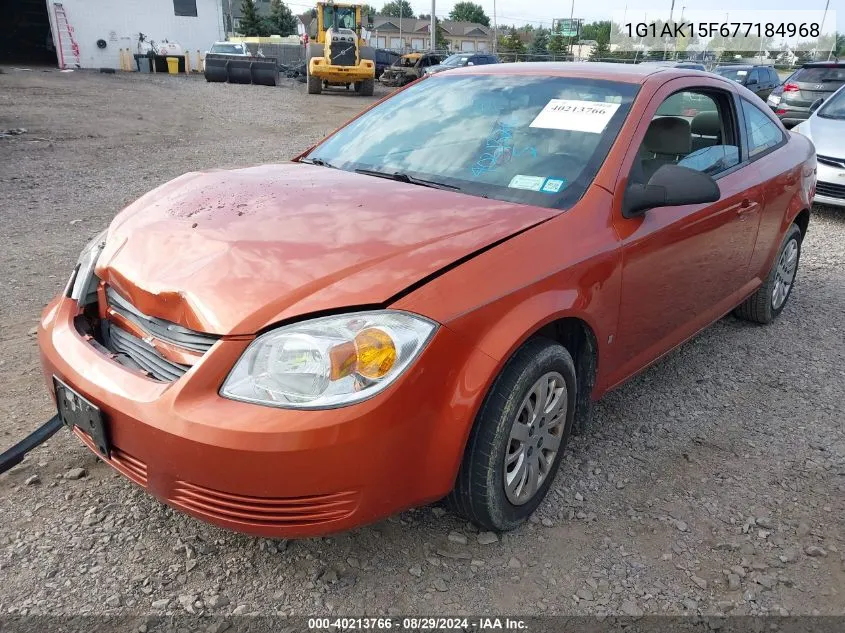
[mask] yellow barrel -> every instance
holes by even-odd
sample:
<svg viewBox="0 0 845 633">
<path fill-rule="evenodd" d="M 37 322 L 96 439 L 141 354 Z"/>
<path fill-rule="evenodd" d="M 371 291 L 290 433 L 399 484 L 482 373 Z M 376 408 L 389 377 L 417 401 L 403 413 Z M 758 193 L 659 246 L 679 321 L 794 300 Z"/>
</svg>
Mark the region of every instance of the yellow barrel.
<svg viewBox="0 0 845 633">
<path fill-rule="evenodd" d="M 166 60 L 167 60 L 168 70 L 169 74 L 178 74 L 179 66 L 179 61 L 178 57 L 167 57 Z"/>
</svg>

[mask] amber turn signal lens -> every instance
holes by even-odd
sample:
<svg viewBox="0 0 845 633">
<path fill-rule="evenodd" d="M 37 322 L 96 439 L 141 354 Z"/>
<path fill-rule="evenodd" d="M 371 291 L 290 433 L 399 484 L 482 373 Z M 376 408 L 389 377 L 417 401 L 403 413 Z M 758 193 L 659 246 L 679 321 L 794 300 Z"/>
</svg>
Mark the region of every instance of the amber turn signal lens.
<svg viewBox="0 0 845 633">
<path fill-rule="evenodd" d="M 353 342 L 346 342 L 334 347 L 329 351 L 330 363 L 330 380 L 335 381 L 350 375 L 356 370 L 357 356 L 355 345 Z"/>
<path fill-rule="evenodd" d="M 368 328 L 359 332 L 355 337 L 355 346 L 357 350 L 357 363 L 356 372 L 367 379 L 378 379 L 384 377 L 391 369 L 396 362 L 397 352 L 392 338 L 383 330 L 375 328 Z"/>
</svg>

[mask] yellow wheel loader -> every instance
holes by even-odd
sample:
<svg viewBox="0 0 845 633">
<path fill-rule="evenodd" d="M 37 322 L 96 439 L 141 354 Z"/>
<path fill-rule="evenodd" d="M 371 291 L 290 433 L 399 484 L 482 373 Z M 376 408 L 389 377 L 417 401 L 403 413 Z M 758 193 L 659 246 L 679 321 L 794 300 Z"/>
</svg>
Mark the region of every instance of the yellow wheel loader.
<svg viewBox="0 0 845 633">
<path fill-rule="evenodd" d="M 365 45 L 362 35 L 362 14 L 360 5 L 329 2 L 317 2 L 316 9 L 312 9 L 312 19 L 309 31 L 309 42 L 307 46 L 307 82 L 309 94 L 320 94 L 323 88 L 331 86 L 345 86 L 348 90 L 351 85 L 358 94 L 369 96 L 373 94 L 375 78 L 375 52 L 373 48 Z M 368 25 L 372 25 L 372 17 L 368 15 Z"/>
</svg>

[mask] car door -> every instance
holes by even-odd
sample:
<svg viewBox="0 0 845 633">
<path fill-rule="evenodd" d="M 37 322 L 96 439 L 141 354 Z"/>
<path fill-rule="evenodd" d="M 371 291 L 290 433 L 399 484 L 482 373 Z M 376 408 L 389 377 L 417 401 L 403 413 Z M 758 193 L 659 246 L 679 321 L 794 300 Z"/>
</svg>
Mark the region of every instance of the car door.
<svg viewBox="0 0 845 633">
<path fill-rule="evenodd" d="M 740 115 L 734 91 L 717 81 L 686 78 L 670 81 L 655 94 L 644 113 L 622 166 L 614 196 L 613 222 L 622 244 L 623 266 L 618 327 L 613 349 L 615 372 L 609 378 L 610 384 L 618 384 L 732 309 L 755 287 L 749 269 L 762 207 L 762 182 L 753 163 L 748 163 L 742 143 Z M 621 202 L 629 180 L 648 181 L 644 174 L 651 166 L 646 161 L 668 162 L 704 169 L 696 159 L 709 153 L 723 154 L 723 165 L 710 169 L 722 193 L 716 203 L 655 208 L 638 217 L 626 219 L 621 214 Z M 712 143 L 692 153 L 692 142 L 685 142 L 685 129 L 709 129 L 715 129 Z M 683 115 L 662 116 L 660 112 L 673 111 L 672 103 L 692 100 L 699 104 L 695 124 Z M 712 120 L 709 126 L 700 124 L 708 117 Z"/>
<path fill-rule="evenodd" d="M 761 85 L 760 82 L 761 78 L 758 69 L 755 68 L 750 70 L 748 75 L 746 76 L 744 84 L 747 88 L 756 94 L 760 94 Z"/>
</svg>

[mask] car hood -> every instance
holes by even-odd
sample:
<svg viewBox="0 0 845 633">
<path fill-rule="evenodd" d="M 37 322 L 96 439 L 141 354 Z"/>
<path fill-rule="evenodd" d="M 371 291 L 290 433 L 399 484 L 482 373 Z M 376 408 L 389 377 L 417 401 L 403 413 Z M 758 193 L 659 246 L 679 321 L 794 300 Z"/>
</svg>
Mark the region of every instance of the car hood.
<svg viewBox="0 0 845 633">
<path fill-rule="evenodd" d="M 251 334 L 284 319 L 308 313 L 380 304 L 459 259 L 554 216 L 558 211 L 491 200 L 323 167 L 291 163 L 227 171 L 219 170 L 187 174 L 147 194 L 121 212 L 110 227 L 107 243 L 97 265 L 97 275 L 145 313 L 196 330 L 218 334 Z"/>
<path fill-rule="evenodd" d="M 842 141 L 845 136 L 845 120 L 826 118 L 817 115 L 810 118 L 804 125 L 801 131 L 807 134 L 815 146 L 818 155 L 840 158 L 845 158 L 845 146 Z"/>
</svg>

